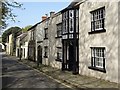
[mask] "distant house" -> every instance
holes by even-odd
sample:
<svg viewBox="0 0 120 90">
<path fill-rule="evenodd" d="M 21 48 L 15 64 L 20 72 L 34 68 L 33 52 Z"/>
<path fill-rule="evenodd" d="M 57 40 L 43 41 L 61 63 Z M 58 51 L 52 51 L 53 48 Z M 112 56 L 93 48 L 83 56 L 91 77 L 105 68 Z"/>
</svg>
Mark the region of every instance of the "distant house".
<svg viewBox="0 0 120 90">
<path fill-rule="evenodd" d="M 6 53 L 10 55 L 13 55 L 13 34 L 10 34 L 7 38 L 7 42 L 5 43 L 6 47 Z"/>
<path fill-rule="evenodd" d="M 36 37 L 35 33 L 35 29 L 37 24 L 36 25 L 28 29 L 28 59 L 34 61 L 35 61 L 35 56 L 36 58 L 35 51 L 36 51 L 35 48 L 35 37 Z"/>
<path fill-rule="evenodd" d="M 5 46 L 2 42 L 2 37 L 0 37 L 0 40 L 1 50 L 5 50 Z"/>
<path fill-rule="evenodd" d="M 27 39 L 28 41 L 28 37 L 27 33 L 23 33 L 19 35 L 16 40 L 16 56 L 19 57 L 20 57 L 20 53 L 21 55 L 22 60 L 23 59 L 27 59 L 28 57 L 28 44 Z"/>
<path fill-rule="evenodd" d="M 3 43 L 0 43 L 0 44 L 2 48 L 1 48 L 4 52 L 5 48 L 5 45 L 4 47 Z"/>
</svg>

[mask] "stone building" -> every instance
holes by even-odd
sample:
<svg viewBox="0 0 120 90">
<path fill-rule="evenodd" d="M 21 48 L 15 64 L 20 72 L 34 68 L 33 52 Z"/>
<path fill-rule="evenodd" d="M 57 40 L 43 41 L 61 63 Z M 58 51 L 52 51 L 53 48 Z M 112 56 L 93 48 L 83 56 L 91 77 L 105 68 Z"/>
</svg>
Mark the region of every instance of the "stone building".
<svg viewBox="0 0 120 90">
<path fill-rule="evenodd" d="M 35 34 L 34 41 L 34 43 L 30 44 L 35 46 L 34 51 L 37 51 L 33 54 L 35 55 L 35 60 L 38 61 L 43 64 L 49 65 L 53 67 L 59 68 L 59 69 L 71 71 L 74 74 L 79 74 L 98 78 L 108 80 L 114 82 L 118 82 L 118 59 L 119 61 L 118 54 L 118 36 L 119 32 L 118 27 L 118 16 L 119 12 L 118 8 L 119 4 L 118 2 L 90 2 L 90 0 L 81 0 L 78 2 L 72 2 L 69 6 L 57 13 L 52 12 L 50 13 L 50 17 L 44 17 L 44 19 L 43 20 L 32 27 L 31 30 Z"/>
<path fill-rule="evenodd" d="M 28 59 L 28 37 L 27 33 L 23 33 L 17 37 L 16 42 L 16 56 L 20 58 L 20 54 L 21 54 L 21 58 L 24 59 Z"/>
<path fill-rule="evenodd" d="M 28 29 L 28 42 L 27 40 L 28 44 L 28 59 L 34 61 L 35 61 L 36 56 L 35 53 L 36 49 L 35 51 L 35 47 L 36 43 L 35 45 L 35 40 L 36 34 L 35 33 L 36 25 L 37 25 L 37 24 L 32 27 Z"/>
<path fill-rule="evenodd" d="M 79 45 L 79 73 L 83 75 L 91 76 L 96 77 L 102 79 L 108 80 L 114 82 L 118 82 L 119 78 L 118 77 L 118 60 L 119 62 L 118 53 L 118 34 L 120 34 L 118 30 L 118 20 L 119 12 L 118 8 L 119 4 L 118 2 L 89 2 L 89 0 L 79 5 Z"/>
<path fill-rule="evenodd" d="M 13 55 L 13 34 L 11 34 L 7 37 L 6 48 L 6 53 L 10 55 Z"/>
<path fill-rule="evenodd" d="M 50 65 L 52 66 L 60 69 L 61 68 L 62 52 L 61 36 L 62 22 L 62 16 L 60 12 L 59 12 L 55 14 L 55 12 L 50 12 L 50 17 L 46 17 L 46 19 L 43 19 L 36 27 L 36 32 L 35 30 L 36 34 L 36 60 L 39 60 L 39 58 L 41 63 L 46 65 Z"/>
</svg>

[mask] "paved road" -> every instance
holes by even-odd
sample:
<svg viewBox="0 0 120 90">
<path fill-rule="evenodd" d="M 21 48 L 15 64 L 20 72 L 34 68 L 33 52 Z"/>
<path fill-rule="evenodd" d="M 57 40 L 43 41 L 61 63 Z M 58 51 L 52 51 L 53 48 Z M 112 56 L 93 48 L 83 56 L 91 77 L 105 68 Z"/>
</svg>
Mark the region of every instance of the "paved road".
<svg viewBox="0 0 120 90">
<path fill-rule="evenodd" d="M 2 77 L 2 87 L 5 88 L 55 88 L 53 89 L 58 88 L 67 88 L 67 87 L 49 78 L 41 73 L 39 73 L 36 71 L 30 68 L 25 65 L 18 63 L 16 59 L 15 61 L 15 58 L 11 57 L 8 56 L 4 54 L 3 56 L 2 54 L 2 71 L 3 69 L 2 74 L 3 74 Z"/>
</svg>

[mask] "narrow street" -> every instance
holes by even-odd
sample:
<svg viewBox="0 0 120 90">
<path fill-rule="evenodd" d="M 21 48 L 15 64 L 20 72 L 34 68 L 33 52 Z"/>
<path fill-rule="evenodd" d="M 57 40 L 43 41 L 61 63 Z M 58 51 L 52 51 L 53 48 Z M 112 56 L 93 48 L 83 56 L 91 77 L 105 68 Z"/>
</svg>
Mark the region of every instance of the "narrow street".
<svg viewBox="0 0 120 90">
<path fill-rule="evenodd" d="M 61 84 L 49 78 L 41 73 L 39 73 L 36 71 L 32 69 L 25 65 L 18 63 L 16 59 L 15 61 L 15 58 L 8 56 L 4 54 L 2 54 L 2 88 L 55 88 L 53 89 L 58 88 L 68 88 L 68 87 Z"/>
</svg>

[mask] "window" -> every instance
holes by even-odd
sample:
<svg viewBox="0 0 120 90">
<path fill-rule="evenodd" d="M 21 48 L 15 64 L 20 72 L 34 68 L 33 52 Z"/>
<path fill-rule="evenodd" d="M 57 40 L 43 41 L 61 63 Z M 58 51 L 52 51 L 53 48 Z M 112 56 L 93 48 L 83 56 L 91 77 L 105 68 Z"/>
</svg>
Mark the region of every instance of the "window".
<svg viewBox="0 0 120 90">
<path fill-rule="evenodd" d="M 44 49 L 44 58 L 47 58 L 48 56 L 48 46 L 45 46 Z"/>
<path fill-rule="evenodd" d="M 103 8 L 100 8 L 89 13 L 91 13 L 91 32 L 89 33 L 100 32 L 105 32 L 104 26 L 105 22 L 105 7 L 101 7 Z"/>
<path fill-rule="evenodd" d="M 61 47 L 57 47 L 57 56 L 56 61 L 61 61 L 62 59 L 62 48 Z"/>
<path fill-rule="evenodd" d="M 76 31 L 78 34 L 79 24 L 78 26 L 79 22 L 79 9 L 76 9 Z"/>
<path fill-rule="evenodd" d="M 105 72 L 106 72 L 105 69 L 105 48 L 103 47 L 91 47 L 91 66 L 89 68 L 102 71 Z"/>
<path fill-rule="evenodd" d="M 62 31 L 62 23 L 58 23 L 60 24 L 57 24 L 57 37 L 61 37 Z"/>
<path fill-rule="evenodd" d="M 74 10 L 69 10 L 69 33 L 73 33 L 74 31 Z"/>
<path fill-rule="evenodd" d="M 34 40 L 34 34 L 32 30 L 31 33 L 31 40 Z"/>
<path fill-rule="evenodd" d="M 68 11 L 67 11 L 63 13 L 63 34 L 68 33 L 68 29 L 67 31 L 68 25 Z"/>
<path fill-rule="evenodd" d="M 44 31 L 45 31 L 45 35 L 44 39 L 48 39 L 48 28 L 45 28 Z"/>
</svg>

